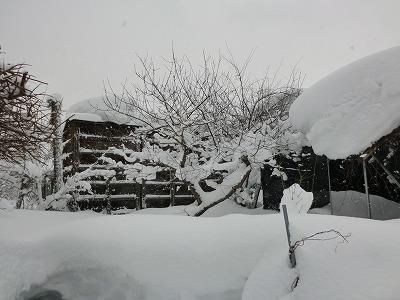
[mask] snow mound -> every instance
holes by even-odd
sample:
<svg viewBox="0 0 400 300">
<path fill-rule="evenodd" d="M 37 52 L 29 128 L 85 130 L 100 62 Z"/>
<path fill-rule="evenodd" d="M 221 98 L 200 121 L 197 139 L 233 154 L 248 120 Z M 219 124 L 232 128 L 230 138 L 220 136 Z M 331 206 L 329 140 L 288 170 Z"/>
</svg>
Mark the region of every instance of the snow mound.
<svg viewBox="0 0 400 300">
<path fill-rule="evenodd" d="M 195 300 L 270 299 L 325 299 L 399 299 L 400 289 L 398 282 L 400 271 L 400 237 L 398 230 L 400 223 L 331 216 L 289 214 L 292 240 L 296 241 L 317 232 L 334 229 L 344 234 L 352 233 L 347 242 L 323 236 L 327 240 L 309 240 L 296 249 L 297 265 L 296 270 L 290 269 L 288 262 L 288 248 L 283 217 L 277 214 L 262 216 L 233 215 L 216 218 L 195 218 L 180 216 L 129 215 L 113 216 L 83 213 L 70 213 L 14 210 L 10 211 L 0 211 L 0 299 L 43 299 L 37 295 L 54 295 L 53 299 L 114 299 L 172 300 L 187 299 Z M 296 275 L 300 278 L 298 286 L 292 291 L 291 286 Z"/>
<path fill-rule="evenodd" d="M 286 205 L 288 212 L 291 213 L 304 214 L 308 212 L 312 204 L 313 200 L 313 192 L 307 192 L 301 188 L 299 184 L 295 183 L 288 188 L 283 191 L 283 196 L 281 200 L 281 206 Z"/>
<path fill-rule="evenodd" d="M 393 130 L 400 126 L 400 47 L 395 47 L 366 57 L 350 64 L 332 73 L 315 84 L 296 99 L 290 110 L 290 118 L 293 125 L 306 134 L 316 154 L 324 154 L 333 159 L 342 159 L 354 154 L 358 154 L 382 137 L 388 134 Z"/>
<path fill-rule="evenodd" d="M 339 236 L 326 233 L 318 236 L 318 240 L 307 240 L 300 246 L 296 250 L 297 265 L 295 269 L 291 269 L 288 262 L 288 247 L 280 247 L 278 252 L 271 252 L 267 249 L 265 254 L 249 277 L 244 288 L 242 300 L 256 300 L 260 299 L 281 300 L 325 299 L 323 300 L 345 299 L 360 300 L 379 299 L 392 300 L 399 299 L 400 288 L 396 279 L 399 275 L 400 257 L 398 253 L 400 247 L 398 243 L 400 235 L 396 235 L 395 240 L 391 241 L 390 237 L 398 228 L 398 223 L 332 216 L 316 216 L 304 215 L 289 216 L 293 242 L 321 231 L 336 230 L 345 236 L 346 240 Z M 292 286 L 295 276 L 299 276 L 297 287 Z"/>
</svg>

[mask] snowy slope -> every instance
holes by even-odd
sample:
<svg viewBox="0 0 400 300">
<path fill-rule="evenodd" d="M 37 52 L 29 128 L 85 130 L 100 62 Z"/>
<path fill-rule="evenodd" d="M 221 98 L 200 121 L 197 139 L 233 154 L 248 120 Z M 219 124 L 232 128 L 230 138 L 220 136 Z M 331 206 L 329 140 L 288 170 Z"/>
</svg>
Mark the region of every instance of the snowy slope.
<svg viewBox="0 0 400 300">
<path fill-rule="evenodd" d="M 305 133 L 311 143 L 314 150 L 317 154 L 324 154 L 332 159 L 345 158 L 350 155 L 360 153 L 381 137 L 389 133 L 400 125 L 400 47 L 396 47 L 372 55 L 359 60 L 338 70 L 324 78 L 308 89 L 292 104 L 290 111 L 290 118 L 293 125 Z"/>
<path fill-rule="evenodd" d="M 320 241 L 310 241 L 298 249 L 298 267 L 296 271 L 289 270 L 287 259 L 287 245 L 282 216 L 278 214 L 259 216 L 234 215 L 217 218 L 193 218 L 181 216 L 127 215 L 119 216 L 100 216 L 95 214 L 38 212 L 34 211 L 0 211 L 0 299 L 25 299 L 21 295 L 45 289 L 58 290 L 67 299 L 242 299 L 262 299 L 398 299 L 400 292 L 398 281 L 400 273 L 400 235 L 398 234 L 400 223 L 315 215 L 291 216 L 291 224 L 294 240 L 321 230 L 336 229 L 344 234 L 351 233 L 348 243 L 342 243 L 338 240 Z M 288 288 L 297 274 L 301 277 L 298 286 L 291 294 Z"/>
</svg>

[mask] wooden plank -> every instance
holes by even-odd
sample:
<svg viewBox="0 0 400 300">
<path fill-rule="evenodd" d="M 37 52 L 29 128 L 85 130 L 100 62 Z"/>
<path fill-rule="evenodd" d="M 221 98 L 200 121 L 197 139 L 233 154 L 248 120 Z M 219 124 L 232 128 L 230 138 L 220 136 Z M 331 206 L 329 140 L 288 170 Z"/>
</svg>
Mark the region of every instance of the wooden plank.
<svg viewBox="0 0 400 300">
<path fill-rule="evenodd" d="M 126 185 L 130 184 L 134 185 L 138 184 L 138 183 L 132 180 L 116 180 L 114 181 L 110 181 L 110 186 L 117 185 Z M 89 182 L 93 185 L 105 185 L 106 183 L 106 181 L 104 180 L 90 180 Z"/>
<path fill-rule="evenodd" d="M 137 198 L 136 196 L 136 210 L 142 209 L 144 207 L 143 203 L 144 193 L 146 183 L 145 179 L 142 178 L 142 181 L 139 190 L 139 194 Z"/>
<path fill-rule="evenodd" d="M 171 183 L 171 181 L 161 181 L 151 180 L 147 180 L 146 183 L 146 185 L 170 185 Z M 188 185 L 189 183 L 181 181 L 173 181 L 173 182 L 175 185 L 176 186 L 184 185 Z"/>
<path fill-rule="evenodd" d="M 148 194 L 143 198 L 148 199 L 168 199 L 170 198 L 170 194 L 163 195 L 149 194 Z M 188 198 L 194 199 L 194 196 L 189 194 L 185 195 L 175 195 L 175 199 Z"/>
<path fill-rule="evenodd" d="M 138 141 L 139 141 L 139 137 L 129 136 L 110 136 L 100 135 L 88 134 L 84 134 L 80 133 L 79 136 L 79 137 L 88 139 L 92 138 L 97 139 L 104 139 L 109 140 L 107 139 L 120 140 Z"/>
<path fill-rule="evenodd" d="M 77 198 L 78 201 L 85 200 L 92 200 L 105 201 L 107 197 L 107 195 L 105 194 L 95 194 L 91 195 L 78 195 Z M 138 197 L 134 194 L 122 194 L 118 195 L 111 195 L 109 196 L 111 200 L 116 199 L 135 199 Z"/>
<path fill-rule="evenodd" d="M 115 167 L 107 165 L 93 164 L 79 164 L 79 169 L 89 169 L 87 168 L 96 169 L 124 169 L 121 167 Z"/>
</svg>

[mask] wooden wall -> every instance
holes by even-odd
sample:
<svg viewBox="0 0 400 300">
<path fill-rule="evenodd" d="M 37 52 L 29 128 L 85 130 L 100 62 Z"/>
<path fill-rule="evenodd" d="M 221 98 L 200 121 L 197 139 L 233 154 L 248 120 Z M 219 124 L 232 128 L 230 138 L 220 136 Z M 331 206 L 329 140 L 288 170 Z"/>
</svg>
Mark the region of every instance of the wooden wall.
<svg viewBox="0 0 400 300">
<path fill-rule="evenodd" d="M 186 205 L 192 203 L 194 199 L 191 194 L 187 183 L 174 180 L 175 171 L 166 167 L 158 173 L 154 180 L 137 182 L 127 179 L 123 168 L 115 167 L 116 176 L 110 180 L 106 180 L 103 176 L 93 176 L 87 179 L 90 183 L 94 194 L 74 193 L 73 195 L 81 209 L 107 210 L 113 210 L 121 208 L 138 209 L 149 207 L 166 207 L 172 205 Z M 122 125 L 110 122 L 93 122 L 81 120 L 69 120 L 65 125 L 63 136 L 64 147 L 63 151 L 64 157 L 63 161 L 64 175 L 64 180 L 78 172 L 81 172 L 89 168 L 96 169 L 104 169 L 109 168 L 105 163 L 97 160 L 103 155 L 123 164 L 129 164 L 123 156 L 106 152 L 111 146 L 120 149 L 128 149 L 137 152 L 141 151 L 144 143 L 136 133 L 138 126 Z"/>
</svg>

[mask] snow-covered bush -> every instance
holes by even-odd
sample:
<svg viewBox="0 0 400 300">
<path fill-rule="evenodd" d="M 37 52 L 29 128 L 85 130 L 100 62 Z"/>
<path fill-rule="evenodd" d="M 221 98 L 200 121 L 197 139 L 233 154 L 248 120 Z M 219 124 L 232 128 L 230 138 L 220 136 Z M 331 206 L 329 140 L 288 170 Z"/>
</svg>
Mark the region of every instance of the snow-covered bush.
<svg viewBox="0 0 400 300">
<path fill-rule="evenodd" d="M 25 208 L 29 209 L 36 208 L 42 200 L 42 167 L 39 163 L 30 161 L 25 161 L 23 165 L 1 161 L 0 162 L 0 198 L 5 199 L 2 201 L 7 201 L 14 204 L 15 203 L 16 208 Z"/>
</svg>

